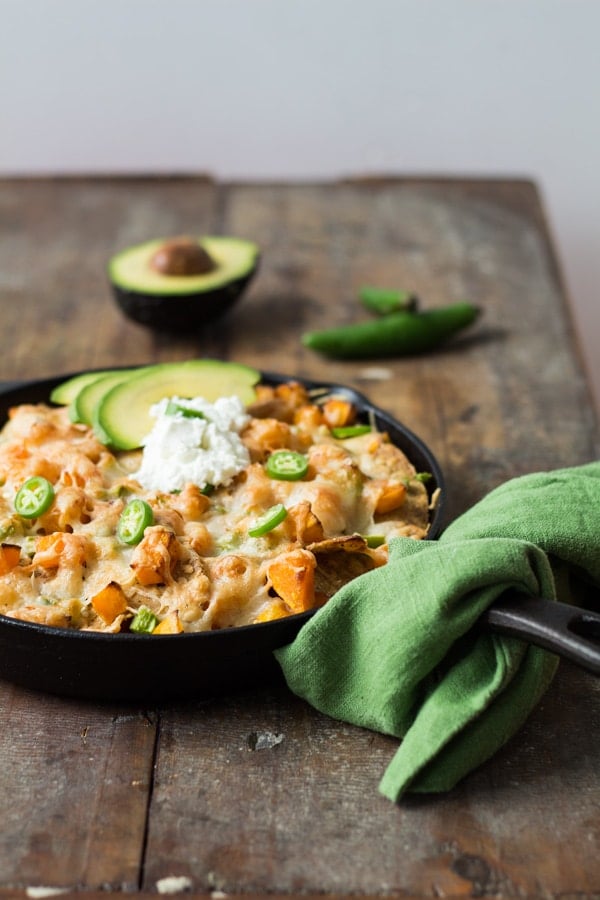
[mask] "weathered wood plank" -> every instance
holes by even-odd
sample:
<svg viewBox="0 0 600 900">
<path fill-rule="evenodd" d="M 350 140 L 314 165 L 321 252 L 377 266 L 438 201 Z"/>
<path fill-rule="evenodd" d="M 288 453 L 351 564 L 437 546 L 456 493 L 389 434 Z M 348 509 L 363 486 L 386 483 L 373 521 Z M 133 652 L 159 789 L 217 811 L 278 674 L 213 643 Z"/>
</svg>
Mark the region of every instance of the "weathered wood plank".
<svg viewBox="0 0 600 900">
<path fill-rule="evenodd" d="M 48 696 L 0 683 L 0 821 L 0 885 L 23 886 L 45 885 L 75 887 L 79 885 L 135 890 L 139 884 L 156 730 L 155 717 L 140 710 L 82 703 Z"/>
<path fill-rule="evenodd" d="M 600 443 L 556 264 L 536 190 L 530 183 L 386 180 L 317 185 L 216 185 L 205 179 L 76 179 L 0 182 L 0 295 L 5 323 L 0 335 L 0 379 L 40 377 L 92 366 L 139 363 L 201 355 L 233 358 L 268 369 L 350 384 L 396 415 L 431 445 L 447 475 L 449 517 L 453 517 L 506 478 L 536 469 L 570 465 L 597 457 Z M 43 885 L 154 892 L 164 876 L 188 876 L 195 892 L 357 894 L 549 896 L 599 893 L 600 783 L 596 761 L 600 727 L 598 683 L 567 665 L 522 732 L 499 755 L 447 796 L 409 799 L 396 808 L 377 795 L 377 783 L 396 748 L 395 741 L 327 720 L 276 686 L 242 695 L 151 712 L 59 700 L 0 684 L 3 731 L 0 741 L 0 887 L 10 890 Z M 154 236 L 186 232 L 232 233 L 258 241 L 264 251 L 260 274 L 231 316 L 202 334 L 169 339 L 126 321 L 113 304 L 105 276 L 106 261 L 116 249 Z M 367 317 L 357 304 L 356 289 L 366 282 L 410 288 L 429 306 L 467 297 L 482 306 L 483 315 L 474 332 L 437 353 L 421 358 L 350 363 L 326 361 L 300 346 L 301 331 Z"/>
<path fill-rule="evenodd" d="M 576 891 L 596 892 L 600 886 L 596 852 L 600 844 L 599 794 L 596 770 L 597 748 L 600 735 L 600 697 L 597 681 L 567 667 L 522 732 L 493 760 L 446 796 L 408 798 L 396 808 L 377 794 L 377 784 L 397 745 L 394 740 L 332 721 L 278 690 L 267 691 L 197 707 L 183 707 L 163 712 L 145 870 L 145 890 L 167 875 L 188 877 L 194 891 L 311 893 L 405 894 L 419 896 L 553 896 Z M 576 708 L 585 695 L 590 713 L 583 718 Z"/>
</svg>

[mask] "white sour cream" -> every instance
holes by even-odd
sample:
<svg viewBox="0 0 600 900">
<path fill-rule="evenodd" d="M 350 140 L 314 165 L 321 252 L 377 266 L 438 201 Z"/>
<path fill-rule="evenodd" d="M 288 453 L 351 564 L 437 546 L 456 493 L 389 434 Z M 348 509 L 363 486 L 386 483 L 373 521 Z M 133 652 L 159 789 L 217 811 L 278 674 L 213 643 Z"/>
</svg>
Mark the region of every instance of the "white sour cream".
<svg viewBox="0 0 600 900">
<path fill-rule="evenodd" d="M 181 489 L 190 481 L 200 487 L 226 485 L 250 463 L 249 454 L 239 435 L 249 418 L 238 397 L 225 397 L 217 399 L 213 404 L 201 398 L 187 399 L 175 397 L 162 400 L 151 408 L 151 415 L 157 420 L 144 442 L 141 467 L 133 476 L 147 489 L 167 492 Z M 177 407 L 201 413 L 203 417 L 187 416 Z"/>
</svg>

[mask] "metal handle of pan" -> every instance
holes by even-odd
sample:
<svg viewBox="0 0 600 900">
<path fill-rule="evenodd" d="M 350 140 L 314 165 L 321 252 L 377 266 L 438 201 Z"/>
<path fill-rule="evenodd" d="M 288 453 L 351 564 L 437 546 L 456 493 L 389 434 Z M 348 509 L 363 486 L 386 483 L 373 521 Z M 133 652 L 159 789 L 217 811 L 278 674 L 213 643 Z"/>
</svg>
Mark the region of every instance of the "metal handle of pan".
<svg viewBox="0 0 600 900">
<path fill-rule="evenodd" d="M 572 661 L 596 675 L 600 675 L 600 614 L 567 604 L 538 598 L 516 592 L 505 594 L 495 601 L 482 617 L 482 623 L 491 630 L 523 639 Z"/>
</svg>

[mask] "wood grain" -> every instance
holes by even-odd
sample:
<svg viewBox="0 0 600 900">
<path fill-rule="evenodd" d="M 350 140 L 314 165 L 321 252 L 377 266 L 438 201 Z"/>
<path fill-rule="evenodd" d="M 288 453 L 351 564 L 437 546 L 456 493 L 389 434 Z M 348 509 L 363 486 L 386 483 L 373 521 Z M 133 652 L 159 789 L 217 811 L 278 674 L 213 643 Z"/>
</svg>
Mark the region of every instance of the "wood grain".
<svg viewBox="0 0 600 900">
<path fill-rule="evenodd" d="M 599 800 L 595 760 L 600 728 L 598 683 L 572 670 L 563 673 L 523 731 L 499 756 L 450 793 L 441 797 L 411 797 L 394 808 L 377 793 L 377 784 L 397 745 L 389 738 L 328 720 L 279 690 L 206 705 L 197 711 L 183 707 L 162 714 L 153 803 L 158 814 L 151 816 L 144 887 L 148 890 L 169 872 L 187 876 L 195 891 L 309 893 L 353 893 L 428 896 L 537 896 L 550 885 L 556 894 L 568 893 L 574 884 L 589 893 L 598 888 L 598 863 L 593 848 L 600 846 Z M 592 714 L 584 719 L 574 711 L 580 696 L 587 696 Z"/>
<path fill-rule="evenodd" d="M 265 369 L 350 384 L 398 417 L 430 444 L 447 477 L 447 517 L 451 519 L 505 479 L 530 471 L 579 464 L 598 457 L 598 430 L 574 337 L 562 281 L 537 190 L 530 182 L 370 179 L 321 184 L 218 184 L 200 177 L 0 181 L 0 379 L 38 378 L 78 369 L 205 356 L 234 359 Z M 377 793 L 377 784 L 396 748 L 396 741 L 322 717 L 278 684 L 204 702 L 145 710 L 51 698 L 0 682 L 0 896 L 26 896 L 28 886 L 63 886 L 91 897 L 124 891 L 153 897 L 167 876 L 186 877 L 192 894 L 288 895 L 582 897 L 600 895 L 599 683 L 567 664 L 519 736 L 451 793 L 438 797 L 410 797 L 395 807 Z M 148 238 L 191 232 L 239 235 L 257 241 L 263 249 L 260 274 L 234 311 L 217 326 L 178 338 L 153 333 L 123 318 L 113 302 L 105 272 L 111 253 Z M 355 297 L 364 282 L 416 291 L 425 307 L 467 298 L 482 306 L 481 320 L 470 333 L 425 358 L 330 362 L 301 347 L 301 331 L 366 318 Z"/>
<path fill-rule="evenodd" d="M 156 734 L 156 717 L 141 710 L 77 703 L 0 684 L 0 714 L 3 720 L 0 735 L 0 821 L 0 877 L 2 885 L 81 885 L 108 886 L 131 890 L 138 887 L 141 874 L 140 850 L 144 842 L 148 794 L 151 786 L 153 750 Z"/>
</svg>

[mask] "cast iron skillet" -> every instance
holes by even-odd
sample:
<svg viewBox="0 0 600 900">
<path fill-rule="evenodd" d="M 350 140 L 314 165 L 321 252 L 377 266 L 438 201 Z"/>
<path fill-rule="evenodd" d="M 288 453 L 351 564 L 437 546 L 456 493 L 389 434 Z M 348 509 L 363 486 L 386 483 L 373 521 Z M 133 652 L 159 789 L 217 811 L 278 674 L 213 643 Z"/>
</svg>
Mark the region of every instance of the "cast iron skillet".
<svg viewBox="0 0 600 900">
<path fill-rule="evenodd" d="M 204 633 L 156 636 L 80 632 L 23 622 L 0 615 L 0 678 L 37 690 L 85 699 L 153 703 L 174 699 L 198 699 L 282 677 L 271 651 L 292 641 L 312 613 L 308 612 L 267 623 Z M 558 603 L 515 594 L 505 594 L 479 619 L 482 628 L 522 638 L 574 661 L 595 674 L 600 674 L 600 614 Z M 407 428 L 353 389 L 339 385 L 299 379 L 311 390 L 345 395 L 357 406 L 361 418 L 373 417 L 378 428 L 388 432 L 392 441 L 404 451 L 419 471 L 429 471 L 433 476 L 427 485 L 430 495 L 439 488 L 440 498 L 431 515 L 429 539 L 439 536 L 444 506 L 444 481 L 439 465 L 428 447 Z M 57 378 L 0 388 L 0 427 L 4 424 L 9 407 L 22 403 L 47 402 L 52 388 L 75 372 Z M 289 380 L 289 376 L 263 372 L 263 381 L 271 385 Z"/>
<path fill-rule="evenodd" d="M 0 677 L 27 687 L 61 695 L 103 700 L 157 702 L 171 698 L 201 698 L 269 679 L 282 678 L 272 654 L 273 650 L 290 642 L 310 616 L 309 612 L 266 623 L 203 633 L 151 636 L 128 633 L 119 635 L 76 631 L 19 621 L 0 615 Z M 381 409 L 376 408 L 361 394 L 348 387 L 296 378 L 312 391 L 346 396 L 357 406 L 361 420 L 373 415 L 379 429 L 388 431 L 392 442 L 404 451 L 418 471 L 428 471 L 433 476 L 426 486 L 431 495 L 439 487 L 440 499 L 431 515 L 430 537 L 438 536 L 443 508 L 443 482 L 441 470 L 432 453 L 419 438 Z M 9 408 L 22 403 L 49 402 L 50 391 L 75 372 L 55 378 L 0 388 L 0 427 L 4 426 Z M 263 372 L 262 381 L 268 384 L 278 384 L 292 377 Z"/>
</svg>

